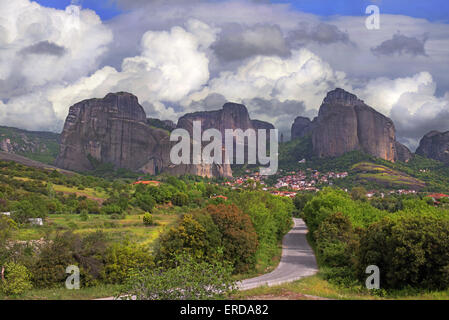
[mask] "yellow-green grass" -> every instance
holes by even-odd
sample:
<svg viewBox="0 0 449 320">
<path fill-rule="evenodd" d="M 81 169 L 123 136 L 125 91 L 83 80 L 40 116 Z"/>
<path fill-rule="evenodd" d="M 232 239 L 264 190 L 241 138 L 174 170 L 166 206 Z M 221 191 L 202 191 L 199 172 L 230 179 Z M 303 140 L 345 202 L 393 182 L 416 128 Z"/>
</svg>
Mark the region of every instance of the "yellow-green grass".
<svg viewBox="0 0 449 320">
<path fill-rule="evenodd" d="M 88 198 L 100 200 L 109 198 L 107 192 L 102 189 L 98 191 L 92 188 L 84 188 L 83 190 L 79 190 L 77 187 L 70 187 L 62 185 L 58 185 L 54 184 L 53 189 L 57 192 L 61 192 L 67 194 L 75 194 L 78 196 L 84 196 Z M 14 179 L 27 182 L 34 181 L 36 180 L 30 178 L 24 177 L 14 177 Z"/>
<path fill-rule="evenodd" d="M 319 274 L 314 276 L 304 278 L 300 280 L 290 283 L 272 287 L 262 287 L 251 290 L 238 292 L 234 296 L 235 299 L 249 300 L 256 299 L 267 299 L 271 300 L 286 299 L 314 299 L 319 298 L 339 300 L 449 300 L 449 290 L 428 292 L 424 291 L 411 293 L 406 291 L 400 291 L 388 293 L 384 296 L 374 294 L 362 286 L 346 288 L 331 283 L 326 280 Z"/>
<path fill-rule="evenodd" d="M 145 226 L 143 223 L 143 215 L 134 214 L 128 215 L 123 219 L 114 220 L 105 215 L 89 215 L 88 221 L 82 221 L 79 215 L 73 214 L 63 214 L 61 215 L 51 215 L 46 219 L 44 227 L 31 226 L 19 229 L 14 232 L 13 239 L 22 241 L 38 240 L 45 236 L 47 231 L 55 231 L 59 230 L 63 231 L 72 230 L 75 234 L 86 235 L 100 230 L 105 233 L 110 241 L 123 241 L 127 239 L 133 241 L 145 244 L 151 244 L 167 226 L 172 225 L 178 219 L 178 214 L 158 214 L 153 216 L 156 223 L 154 226 Z"/>
<path fill-rule="evenodd" d="M 88 288 L 82 288 L 79 290 L 69 290 L 65 288 L 43 289 L 33 289 L 29 291 L 22 295 L 13 297 L 7 297 L 0 295 L 0 300 L 68 300 L 89 300 L 113 296 L 117 294 L 119 287 L 118 285 L 107 285 L 105 284 L 97 286 Z"/>
<path fill-rule="evenodd" d="M 57 192 L 60 192 L 68 194 L 75 194 L 78 196 L 84 196 L 88 198 L 95 199 L 104 199 L 109 198 L 107 194 L 104 190 L 98 191 L 92 188 L 85 188 L 84 190 L 80 190 L 76 187 L 70 187 L 62 185 L 53 185 L 53 189 Z"/>
</svg>

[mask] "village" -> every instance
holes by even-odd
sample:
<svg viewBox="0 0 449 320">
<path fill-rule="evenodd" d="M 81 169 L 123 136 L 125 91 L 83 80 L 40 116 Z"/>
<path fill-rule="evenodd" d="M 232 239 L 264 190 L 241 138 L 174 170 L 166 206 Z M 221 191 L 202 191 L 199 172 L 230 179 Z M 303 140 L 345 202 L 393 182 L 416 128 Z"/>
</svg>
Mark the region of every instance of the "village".
<svg viewBox="0 0 449 320">
<path fill-rule="evenodd" d="M 327 186 L 332 186 L 337 179 L 343 179 L 349 176 L 349 172 L 338 172 L 330 171 L 325 173 L 309 168 L 305 170 L 293 171 L 289 171 L 279 170 L 279 176 L 274 185 L 268 185 L 266 176 L 262 176 L 257 172 L 246 171 L 246 174 L 235 178 L 231 181 L 222 183 L 234 189 L 244 187 L 254 187 L 259 186 L 262 190 L 267 191 L 274 195 L 294 198 L 300 192 L 318 192 L 323 188 Z M 369 190 L 365 193 L 367 198 L 372 198 L 376 196 L 383 198 L 386 196 L 397 195 L 417 195 L 420 191 L 412 189 L 399 189 L 395 190 L 383 191 L 373 190 Z M 442 198 L 449 198 L 449 195 L 443 194 L 431 194 L 426 196 L 433 198 L 436 203 Z M 347 192 L 349 190 L 343 189 Z"/>
</svg>

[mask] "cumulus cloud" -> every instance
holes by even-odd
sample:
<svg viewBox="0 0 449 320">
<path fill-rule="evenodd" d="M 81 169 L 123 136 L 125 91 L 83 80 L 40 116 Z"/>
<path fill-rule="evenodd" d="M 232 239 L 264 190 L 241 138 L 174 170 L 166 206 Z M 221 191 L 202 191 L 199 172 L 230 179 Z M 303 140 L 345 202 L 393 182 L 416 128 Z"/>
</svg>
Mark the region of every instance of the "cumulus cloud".
<svg viewBox="0 0 449 320">
<path fill-rule="evenodd" d="M 349 88 L 343 72 L 334 71 L 328 64 L 313 53 L 306 49 L 293 50 L 291 57 L 285 58 L 274 56 L 258 56 L 250 59 L 234 72 L 222 72 L 218 77 L 211 79 L 206 87 L 199 91 L 195 92 L 181 102 L 185 109 L 190 109 L 189 105 L 197 105 L 212 94 L 217 94 L 223 96 L 229 101 L 246 104 L 253 117 L 272 122 L 287 133 L 295 116 L 307 114 L 309 116 L 315 115 L 326 93 L 337 86 Z"/>
<path fill-rule="evenodd" d="M 81 79 L 71 86 L 53 89 L 50 95 L 50 99 L 53 103 L 60 116 L 65 113 L 68 104 L 72 104 L 82 99 L 105 96 L 108 92 L 127 91 L 137 95 L 143 105 L 147 110 L 152 112 L 151 116 L 175 120 L 173 108 L 165 108 L 164 103 L 175 103 L 183 98 L 193 91 L 198 90 L 209 81 L 208 58 L 204 52 L 215 39 L 215 35 L 218 31 L 197 20 L 190 20 L 185 29 L 181 27 L 174 27 L 169 31 L 149 31 L 142 36 L 141 45 L 142 50 L 139 56 L 124 58 L 120 71 L 108 66 L 99 70 L 92 75 Z"/>
<path fill-rule="evenodd" d="M 425 49 L 425 44 L 427 40 L 427 36 L 424 36 L 422 40 L 415 37 L 408 37 L 404 35 L 399 34 L 395 34 L 392 39 L 386 40 L 378 46 L 371 49 L 374 54 L 383 55 L 391 55 L 398 54 L 400 55 L 405 54 L 409 54 L 415 56 L 420 55 L 427 56 Z"/>
<path fill-rule="evenodd" d="M 294 50 L 290 58 L 285 59 L 274 56 L 258 56 L 251 59 L 240 67 L 234 72 L 223 72 L 217 77 L 210 80 L 206 88 L 189 96 L 187 102 L 203 99 L 211 93 L 218 93 L 233 101 L 240 101 L 258 98 L 267 99 L 292 100 L 303 101 L 308 109 L 312 108 L 316 109 L 326 92 L 336 84 L 344 86 L 344 73 L 335 71 L 325 62 L 313 53 L 306 49 Z"/>
<path fill-rule="evenodd" d="M 99 17 L 92 10 L 82 10 L 77 6 L 70 6 L 65 10 L 57 10 L 43 7 L 34 2 L 26 0 L 17 0 L 13 1 L 0 1 L 0 45 L 2 49 L 0 53 L 0 81 L 18 84 L 22 92 L 36 90 L 36 86 L 43 86 L 56 81 L 72 81 L 98 68 L 98 59 L 105 51 L 112 38 L 112 33 L 102 23 Z M 11 98 L 16 88 L 9 87 L 7 91 L 0 88 L 0 96 L 4 98 Z"/>
<path fill-rule="evenodd" d="M 34 129 L 56 129 L 60 121 L 47 97 L 49 88 L 58 85 L 65 85 L 97 70 L 100 58 L 113 38 L 112 33 L 102 22 L 95 12 L 88 10 L 82 10 L 79 6 L 69 5 L 66 10 L 59 10 L 42 7 L 38 3 L 27 0 L 16 0 L 14 1 L 0 1 L 0 98 L 3 102 L 0 112 L 0 122 L 5 125 L 15 125 L 23 128 Z"/>
</svg>

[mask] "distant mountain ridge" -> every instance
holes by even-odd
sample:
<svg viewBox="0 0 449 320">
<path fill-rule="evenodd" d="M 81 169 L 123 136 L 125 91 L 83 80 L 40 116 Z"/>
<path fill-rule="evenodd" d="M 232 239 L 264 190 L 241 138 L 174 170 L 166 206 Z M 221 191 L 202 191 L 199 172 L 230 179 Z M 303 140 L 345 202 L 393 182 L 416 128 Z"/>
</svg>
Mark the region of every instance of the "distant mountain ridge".
<svg viewBox="0 0 449 320">
<path fill-rule="evenodd" d="M 48 164 L 53 164 L 59 152 L 59 143 L 60 135 L 56 133 L 34 131 L 30 131 L 4 126 L 0 126 L 0 150 L 7 153 L 20 155 L 28 158 Z"/>
</svg>

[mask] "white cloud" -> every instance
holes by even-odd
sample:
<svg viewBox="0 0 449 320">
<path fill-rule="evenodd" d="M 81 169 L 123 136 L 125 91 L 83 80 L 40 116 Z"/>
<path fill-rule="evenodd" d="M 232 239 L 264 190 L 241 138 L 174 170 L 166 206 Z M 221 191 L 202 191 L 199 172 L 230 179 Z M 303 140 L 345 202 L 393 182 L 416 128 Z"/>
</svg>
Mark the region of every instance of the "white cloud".
<svg viewBox="0 0 449 320">
<path fill-rule="evenodd" d="M 149 31 L 142 36 L 141 45 L 142 50 L 139 56 L 124 58 L 120 72 L 113 67 L 105 67 L 99 70 L 92 75 L 81 79 L 74 84 L 63 88 L 54 88 L 49 95 L 60 117 L 66 112 L 67 106 L 75 103 L 80 100 L 95 97 L 104 97 L 108 92 L 126 91 L 135 94 L 144 106 L 156 113 L 150 116 L 155 117 L 174 118 L 174 111 L 170 108 L 164 108 L 163 102 L 173 103 L 179 101 L 191 92 L 199 89 L 209 81 L 209 61 L 204 51 L 208 48 L 215 38 L 216 30 L 209 27 L 205 24 L 195 20 L 190 20 L 186 26 L 191 32 L 179 27 L 174 27 L 169 31 Z"/>
<path fill-rule="evenodd" d="M 36 3 L 26 0 L 0 1 L 0 40 L 1 44 L 0 57 L 0 80 L 8 81 L 12 78 L 21 77 L 20 86 L 30 88 L 37 86 L 42 86 L 55 81 L 72 81 L 98 68 L 98 59 L 105 51 L 107 45 L 112 41 L 112 32 L 105 27 L 99 17 L 92 10 L 81 10 L 76 6 L 69 6 L 65 11 L 42 7 Z M 43 50 L 25 55 L 19 53 L 47 42 L 64 50 L 64 54 L 59 55 L 47 54 Z M 0 89 L 3 96 L 8 96 L 8 92 L 4 92 Z"/>
</svg>

